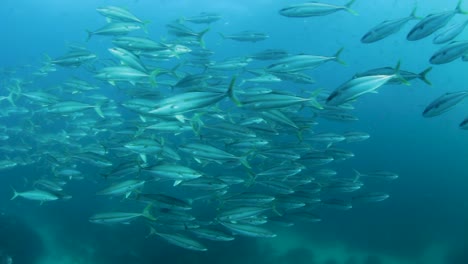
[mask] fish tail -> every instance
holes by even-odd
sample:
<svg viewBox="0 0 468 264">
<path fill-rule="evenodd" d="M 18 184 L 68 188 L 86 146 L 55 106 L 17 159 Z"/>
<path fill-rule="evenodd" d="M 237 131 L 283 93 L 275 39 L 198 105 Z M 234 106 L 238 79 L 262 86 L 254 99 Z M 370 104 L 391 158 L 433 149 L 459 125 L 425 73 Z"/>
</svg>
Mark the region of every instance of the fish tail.
<svg viewBox="0 0 468 264">
<path fill-rule="evenodd" d="M 154 227 L 152 226 L 150 226 L 150 231 L 148 235 L 147 234 L 146 238 L 150 237 L 154 235 L 158 235 L 158 234 Z"/>
<path fill-rule="evenodd" d="M 234 89 L 235 82 L 237 78 L 237 76 L 233 76 L 230 83 L 227 93 L 228 97 L 237 105 L 235 106 L 242 106 L 242 104 L 239 100 L 235 94 Z"/>
<path fill-rule="evenodd" d="M 168 74 L 176 78 L 182 78 L 181 76 L 177 74 L 177 70 L 185 64 L 185 60 L 184 62 L 181 62 L 176 65 L 172 68 L 170 69 Z"/>
<path fill-rule="evenodd" d="M 200 44 L 201 47 L 204 48 L 206 47 L 203 37 L 210 29 L 211 28 L 208 28 L 198 33 L 198 37 Z"/>
<path fill-rule="evenodd" d="M 248 169 L 251 169 L 252 168 L 247 159 L 247 156 L 241 156 L 243 157 L 239 157 L 239 159 L 240 163 Z"/>
<path fill-rule="evenodd" d="M 86 29 L 87 35 L 86 42 L 88 42 L 92 36 L 93 34 L 91 31 L 87 30 Z"/>
<path fill-rule="evenodd" d="M 160 69 L 156 69 L 152 71 L 149 76 L 149 80 L 152 87 L 156 87 L 157 85 L 156 78 L 160 73 Z"/>
<path fill-rule="evenodd" d="M 432 69 L 432 67 L 428 67 L 428 68 L 424 70 L 420 73 L 419 74 L 420 77 L 419 77 L 422 81 L 431 86 L 432 86 L 432 83 L 428 80 L 426 76 Z"/>
<path fill-rule="evenodd" d="M 357 182 L 362 175 L 360 172 L 355 169 L 352 170 L 355 172 L 355 177 L 354 182 Z"/>
<path fill-rule="evenodd" d="M 344 47 L 341 47 L 334 55 L 335 60 L 334 58 L 334 60 L 343 65 L 347 65 L 347 63 L 343 61 L 340 57 L 341 54 L 344 49 Z"/>
<path fill-rule="evenodd" d="M 13 97 L 14 92 L 12 91 L 11 90 L 8 96 L 1 97 L 0 100 L 0 101 L 5 100 L 7 100 L 12 106 L 16 106 L 14 102 Z"/>
<path fill-rule="evenodd" d="M 276 205 L 275 201 L 272 206 L 272 211 L 279 216 L 283 216 L 284 215 L 280 212 L 278 210 L 276 206 Z"/>
<path fill-rule="evenodd" d="M 320 110 L 324 109 L 324 108 L 316 99 L 316 98 L 321 91 L 321 89 L 317 89 L 311 93 L 311 95 L 308 100 L 309 105 L 310 105 Z"/>
<path fill-rule="evenodd" d="M 358 15 L 358 13 L 349 7 L 357 0 L 352 0 L 350 1 L 346 4 L 345 5 L 346 11 L 347 11 L 352 14 L 354 15 Z"/>
<path fill-rule="evenodd" d="M 422 19 L 422 17 L 416 15 L 417 8 L 417 6 L 418 8 L 417 3 L 412 10 L 411 14 L 410 12 L 410 17 L 414 19 Z"/>
<path fill-rule="evenodd" d="M 459 0 L 457 5 L 455 9 L 457 13 L 464 14 L 468 14 L 468 11 L 462 10 L 461 7 L 463 0 Z"/>
<path fill-rule="evenodd" d="M 144 209 L 142 213 L 142 216 L 148 219 L 149 220 L 154 221 L 158 220 L 151 214 L 152 204 L 153 203 L 149 203 Z"/>
<path fill-rule="evenodd" d="M 103 103 L 101 103 L 97 104 L 95 107 L 94 105 L 94 109 L 98 116 L 99 116 L 104 119 L 105 117 L 103 113 L 101 108 Z"/>
<path fill-rule="evenodd" d="M 11 186 L 9 187 L 12 189 L 13 193 L 13 195 L 11 199 L 9 200 L 13 200 L 19 196 L 19 193 Z"/>
</svg>

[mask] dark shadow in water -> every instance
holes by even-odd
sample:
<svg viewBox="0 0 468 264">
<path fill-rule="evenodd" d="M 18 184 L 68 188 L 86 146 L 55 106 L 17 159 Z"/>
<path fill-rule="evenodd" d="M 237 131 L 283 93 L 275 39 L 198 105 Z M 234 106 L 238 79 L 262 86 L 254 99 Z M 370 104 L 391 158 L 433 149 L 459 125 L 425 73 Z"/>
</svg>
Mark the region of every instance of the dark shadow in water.
<svg viewBox="0 0 468 264">
<path fill-rule="evenodd" d="M 29 264 L 36 263 L 38 259 L 43 253 L 44 248 L 41 240 L 37 233 L 19 219 L 12 216 L 0 215 L 0 250 L 5 255 L 11 256 L 14 264 Z"/>
</svg>

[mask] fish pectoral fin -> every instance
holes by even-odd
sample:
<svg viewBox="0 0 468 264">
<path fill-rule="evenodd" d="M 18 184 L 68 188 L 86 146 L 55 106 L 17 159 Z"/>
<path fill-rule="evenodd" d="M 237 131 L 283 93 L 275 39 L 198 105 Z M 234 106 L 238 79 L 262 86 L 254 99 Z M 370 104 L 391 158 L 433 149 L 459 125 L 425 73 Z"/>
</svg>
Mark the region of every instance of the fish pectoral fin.
<svg viewBox="0 0 468 264">
<path fill-rule="evenodd" d="M 183 180 L 175 180 L 173 186 L 175 186 L 179 185 L 182 181 Z"/>
</svg>

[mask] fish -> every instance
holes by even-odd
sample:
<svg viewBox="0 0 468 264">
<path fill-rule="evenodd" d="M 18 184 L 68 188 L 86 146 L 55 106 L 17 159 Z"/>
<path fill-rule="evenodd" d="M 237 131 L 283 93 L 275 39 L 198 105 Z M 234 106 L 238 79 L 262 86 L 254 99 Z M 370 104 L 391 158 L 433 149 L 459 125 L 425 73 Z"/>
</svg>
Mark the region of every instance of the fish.
<svg viewBox="0 0 468 264">
<path fill-rule="evenodd" d="M 376 178 L 377 179 L 387 180 L 391 181 L 399 178 L 399 176 L 398 174 L 393 172 L 380 170 L 367 172 L 365 173 L 361 173 L 358 171 L 354 169 L 355 175 L 355 181 L 359 180 L 362 177 Z"/>
<path fill-rule="evenodd" d="M 21 192 L 17 192 L 12 186 L 11 188 L 13 191 L 13 195 L 10 200 L 13 200 L 17 198 L 17 197 L 21 197 L 28 200 L 40 201 L 41 203 L 45 202 L 58 200 L 59 198 L 58 196 L 50 192 L 42 190 L 37 189 Z"/>
<path fill-rule="evenodd" d="M 221 231 L 216 229 L 202 228 L 196 228 L 194 229 L 190 229 L 190 233 L 191 232 L 197 236 L 197 237 L 214 241 L 231 241 L 235 239 L 234 237 Z"/>
<path fill-rule="evenodd" d="M 164 165 L 157 165 L 145 168 L 143 170 L 154 176 L 166 179 L 174 180 L 174 186 L 179 185 L 182 181 L 195 179 L 200 177 L 204 175 L 195 170 L 188 167 L 183 166 L 174 164 L 166 164 Z"/>
<path fill-rule="evenodd" d="M 370 136 L 368 133 L 364 132 L 360 132 L 354 131 L 356 132 L 347 132 L 342 135 L 345 137 L 345 142 L 350 143 L 355 142 L 359 142 L 364 141 L 370 138 Z"/>
<path fill-rule="evenodd" d="M 256 95 L 252 95 L 240 101 L 239 106 L 244 108 L 260 110 L 265 110 L 278 109 L 288 107 L 295 105 L 300 105 L 306 103 L 310 103 L 314 108 L 319 109 L 323 109 L 322 105 L 316 100 L 316 96 L 321 91 L 317 90 L 309 98 L 305 98 L 292 95 L 277 93 L 260 94 Z"/>
<path fill-rule="evenodd" d="M 344 83 L 334 90 L 326 100 L 327 105 L 335 106 L 343 104 L 355 100 L 359 97 L 363 95 L 368 93 L 372 93 L 392 79 L 397 77 L 397 74 L 393 74 L 389 75 L 377 75 L 360 77 L 352 79 Z"/>
<path fill-rule="evenodd" d="M 145 65 L 141 62 L 140 58 L 131 52 L 122 48 L 117 47 L 113 47 L 108 49 L 110 53 L 120 60 L 122 64 L 126 64 L 125 65 L 142 72 L 147 73 L 149 72 Z"/>
<path fill-rule="evenodd" d="M 171 196 L 159 193 L 158 194 L 154 193 L 143 193 L 137 192 L 136 198 L 135 199 L 139 201 L 147 201 L 151 202 L 154 206 L 166 208 L 168 208 L 172 210 L 183 210 L 183 211 L 192 209 L 191 203 Z"/>
<path fill-rule="evenodd" d="M 454 92 L 446 93 L 437 98 L 428 105 L 424 110 L 422 114 L 425 118 L 434 117 L 440 115 L 452 109 L 464 99 L 468 96 L 468 91 L 457 91 L 459 92 Z"/>
<path fill-rule="evenodd" d="M 5 160 L 0 160 L 0 170 L 5 170 L 13 168 L 17 166 L 18 164 L 18 163 L 12 160 L 4 159 Z"/>
<path fill-rule="evenodd" d="M 438 34 L 434 37 L 433 42 L 435 44 L 441 44 L 446 43 L 452 40 L 462 33 L 468 24 L 468 20 L 465 21 L 461 23 L 455 24 L 454 24 L 444 29 L 437 33 Z"/>
<path fill-rule="evenodd" d="M 207 28 L 199 32 L 195 32 L 195 31 L 182 24 L 177 22 L 173 22 L 166 25 L 168 29 L 168 33 L 169 33 L 178 37 L 190 37 L 195 39 L 203 49 L 205 47 L 205 43 L 203 39 L 203 37 L 210 29 L 211 28 Z"/>
<path fill-rule="evenodd" d="M 125 195 L 125 198 L 128 198 L 131 194 L 133 192 L 143 187 L 146 181 L 142 180 L 131 179 L 129 180 L 128 180 L 116 183 L 96 193 L 98 195 L 107 195 L 114 196 Z"/>
<path fill-rule="evenodd" d="M 214 177 L 203 176 L 205 177 L 200 177 L 198 178 L 185 181 L 184 181 L 178 186 L 189 188 L 200 191 L 218 191 L 220 192 L 228 187 L 228 184 L 222 180 Z"/>
<path fill-rule="evenodd" d="M 87 37 L 86 41 L 89 41 L 93 35 L 114 36 L 126 35 L 131 32 L 141 29 L 143 27 L 139 24 L 128 22 L 111 22 L 113 23 L 109 23 L 102 27 L 98 29 L 93 31 L 87 30 Z"/>
<path fill-rule="evenodd" d="M 361 43 L 373 43 L 383 39 L 391 35 L 396 33 L 401 30 L 401 28 L 411 20 L 420 19 L 416 14 L 416 6 L 408 17 L 398 19 L 390 20 L 386 20 L 377 25 L 368 31 L 361 39 Z"/>
<path fill-rule="evenodd" d="M 248 163 L 247 156 L 243 156 L 239 157 L 225 151 L 209 145 L 197 143 L 189 143 L 179 147 L 179 150 L 188 154 L 191 154 L 199 163 L 203 160 L 213 161 L 219 163 L 223 163 L 229 161 L 238 161 L 247 168 L 251 168 L 250 164 Z"/>
<path fill-rule="evenodd" d="M 104 118 L 106 118 L 105 117 L 101 109 L 101 104 L 92 105 L 80 102 L 74 101 L 61 101 L 47 106 L 47 112 L 49 113 L 60 114 L 69 114 L 74 113 L 79 111 L 83 111 L 89 109 L 93 109 L 99 117 Z"/>
<path fill-rule="evenodd" d="M 46 55 L 46 59 L 48 64 L 54 65 L 58 65 L 64 67 L 70 67 L 75 68 L 80 66 L 84 64 L 85 63 L 90 62 L 97 59 L 97 55 L 89 51 L 85 50 L 80 50 L 76 51 L 71 51 L 64 55 L 53 59 Z"/>
<path fill-rule="evenodd" d="M 222 33 L 219 33 L 222 38 L 225 39 L 229 39 L 242 42 L 256 42 L 265 40 L 269 38 L 269 35 L 262 32 L 250 31 L 244 31 L 234 34 L 226 35 Z"/>
<path fill-rule="evenodd" d="M 157 51 L 166 50 L 167 46 L 164 45 L 147 38 L 141 37 L 125 36 L 121 36 L 123 37 L 114 38 L 112 41 L 113 44 L 118 47 L 130 51 L 138 52 L 147 51 Z"/>
<path fill-rule="evenodd" d="M 459 128 L 464 130 L 468 130 L 468 117 L 466 118 L 459 124 Z"/>
<path fill-rule="evenodd" d="M 397 71 L 398 66 L 400 63 L 399 61 L 396 67 L 384 67 L 372 69 L 361 73 L 355 74 L 353 78 L 368 76 L 377 75 L 390 75 L 396 73 L 402 78 L 396 78 L 391 80 L 386 83 L 389 84 L 406 84 L 410 81 L 414 79 L 419 79 L 429 85 L 432 85 L 431 81 L 427 78 L 427 74 L 432 71 L 432 66 L 428 67 L 419 73 L 415 73 L 410 71 L 400 69 Z"/>
<path fill-rule="evenodd" d="M 262 51 L 249 55 L 250 58 L 257 60 L 276 60 L 284 58 L 290 55 L 288 51 L 281 49 L 267 49 Z"/>
<path fill-rule="evenodd" d="M 97 12 L 111 20 L 116 20 L 124 22 L 131 22 L 135 23 L 146 24 L 150 22 L 148 21 L 143 21 L 124 8 L 119 7 L 115 6 L 106 6 L 97 8 L 96 9 Z"/>
<path fill-rule="evenodd" d="M 93 215 L 88 218 L 91 223 L 104 224 L 128 224 L 132 221 L 138 218 L 143 217 L 151 221 L 156 221 L 156 217 L 152 216 L 150 212 L 151 204 L 146 207 L 142 213 L 120 212 L 114 212 L 98 213 Z"/>
<path fill-rule="evenodd" d="M 138 83 L 147 83 L 149 82 L 152 86 L 156 86 L 156 82 L 155 77 L 161 72 L 158 69 L 154 70 L 150 73 L 143 72 L 137 69 L 127 66 L 112 66 L 110 67 L 105 67 L 98 71 L 94 76 L 94 78 L 105 81 L 114 86 L 116 85 L 116 82 L 128 82 L 134 86 Z"/>
<path fill-rule="evenodd" d="M 389 194 L 381 192 L 367 192 L 369 193 L 360 194 L 352 197 L 352 201 L 355 202 L 369 203 L 376 202 L 380 202 L 385 200 L 389 198 Z"/>
<path fill-rule="evenodd" d="M 236 207 L 232 209 L 220 211 L 216 217 L 217 221 L 224 222 L 237 223 L 235 222 L 239 221 L 257 216 L 269 210 L 271 210 L 271 208 L 254 206 L 255 207 L 240 206 L 242 207 Z"/>
<path fill-rule="evenodd" d="M 296 55 L 292 55 L 279 60 L 275 63 L 268 66 L 265 70 L 273 74 L 278 73 L 289 73 L 293 72 L 293 73 L 306 70 L 310 70 L 315 68 L 329 61 L 335 61 L 341 64 L 346 65 L 346 63 L 340 59 L 340 55 L 344 48 L 340 48 L 334 55 L 330 57 L 313 55 L 304 54 Z"/>
<path fill-rule="evenodd" d="M 198 15 L 187 17 L 183 17 L 179 20 L 182 22 L 186 22 L 185 21 L 196 24 L 210 24 L 215 22 L 221 19 L 222 17 L 220 14 L 211 12 L 202 12 Z"/>
<path fill-rule="evenodd" d="M 257 226 L 245 224 L 232 223 L 226 222 L 220 222 L 221 224 L 222 225 L 235 234 L 236 234 L 249 237 L 268 238 L 273 238 L 277 236 L 278 235 L 266 229 Z"/>
<path fill-rule="evenodd" d="M 468 51 L 468 41 L 453 41 L 440 49 L 434 53 L 431 57 L 429 61 L 432 64 L 437 64 L 437 65 L 451 62 L 465 55 Z"/>
<path fill-rule="evenodd" d="M 414 26 L 407 35 L 407 40 L 414 41 L 422 39 L 432 34 L 439 29 L 443 27 L 457 14 L 468 14 L 468 12 L 462 10 L 461 8 L 462 0 L 459 0 L 457 5 L 455 9 L 453 10 L 437 13 L 430 14 L 425 17 Z"/>
<path fill-rule="evenodd" d="M 231 81 L 228 88 L 226 92 L 190 92 L 179 94 L 159 100 L 156 104 L 156 107 L 148 112 L 148 114 L 159 116 L 172 116 L 205 108 L 209 106 L 213 105 L 218 102 L 227 97 L 228 97 L 234 102 L 238 104 L 238 100 L 234 94 L 234 85 L 236 78 L 234 77 Z"/>
<path fill-rule="evenodd" d="M 353 207 L 350 201 L 339 199 L 334 198 L 330 198 L 330 199 L 323 200 L 321 204 L 326 208 L 334 209 L 339 210 L 349 210 Z"/>
<path fill-rule="evenodd" d="M 283 16 L 290 17 L 297 17 L 301 18 L 303 17 L 322 16 L 327 15 L 343 10 L 355 15 L 357 15 L 357 12 L 351 9 L 350 10 L 351 5 L 356 1 L 352 0 L 343 6 L 340 6 L 312 1 L 300 4 L 291 5 L 287 7 L 283 8 L 279 10 L 279 14 Z"/>
<path fill-rule="evenodd" d="M 156 231 L 152 226 L 151 228 L 150 235 L 157 235 L 165 240 L 171 244 L 190 250 L 197 251 L 207 251 L 207 249 L 203 244 L 184 235 L 176 233 L 163 233 Z"/>
</svg>

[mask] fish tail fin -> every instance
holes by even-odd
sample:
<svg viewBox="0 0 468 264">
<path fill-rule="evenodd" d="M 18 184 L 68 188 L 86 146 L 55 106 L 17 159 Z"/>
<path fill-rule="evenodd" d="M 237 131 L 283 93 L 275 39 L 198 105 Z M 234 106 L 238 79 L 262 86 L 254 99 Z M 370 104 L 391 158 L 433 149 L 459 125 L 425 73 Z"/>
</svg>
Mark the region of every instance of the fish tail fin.
<svg viewBox="0 0 468 264">
<path fill-rule="evenodd" d="M 46 64 L 52 64 L 52 58 L 47 54 L 45 53 L 43 54 L 46 61 Z"/>
<path fill-rule="evenodd" d="M 93 34 L 90 30 L 86 30 L 87 34 L 86 42 L 88 42 L 92 36 Z"/>
<path fill-rule="evenodd" d="M 12 91 L 11 90 L 8 96 L 1 97 L 0 100 L 0 101 L 5 100 L 7 100 L 12 106 L 16 106 L 14 102 L 13 97 L 14 92 Z"/>
<path fill-rule="evenodd" d="M 149 220 L 154 221 L 158 220 L 151 214 L 152 204 L 153 203 L 149 203 L 144 209 L 142 213 L 142 216 L 148 219 Z"/>
<path fill-rule="evenodd" d="M 177 74 L 177 70 L 185 64 L 185 60 L 184 62 L 181 62 L 177 64 L 169 70 L 169 75 L 170 75 L 176 78 L 182 78 L 181 76 Z"/>
<path fill-rule="evenodd" d="M 146 237 L 146 238 L 150 237 L 154 235 L 158 235 L 157 231 L 156 230 L 153 226 L 150 226 L 150 231 Z"/>
<path fill-rule="evenodd" d="M 340 58 L 340 56 L 342 52 L 344 49 L 344 47 L 341 47 L 334 55 L 335 60 L 334 58 L 334 60 L 343 65 L 347 65 L 347 63 Z"/>
<path fill-rule="evenodd" d="M 13 193 L 13 195 L 11 199 L 9 200 L 13 200 L 19 196 L 19 193 L 11 186 L 9 187 L 12 189 Z"/>
<path fill-rule="evenodd" d="M 253 172 L 249 170 L 248 172 L 247 170 L 247 173 L 249 177 L 248 181 L 245 181 L 245 186 L 248 187 L 252 186 L 255 182 L 257 177 L 257 175 L 253 173 Z"/>
<path fill-rule="evenodd" d="M 461 7 L 463 0 L 459 0 L 455 9 L 457 13 L 464 14 L 468 14 L 468 11 L 462 10 Z"/>
<path fill-rule="evenodd" d="M 103 103 L 101 103 L 97 104 L 95 107 L 94 105 L 94 109 L 98 116 L 104 119 L 105 117 L 102 111 L 101 106 L 102 108 Z"/>
<path fill-rule="evenodd" d="M 422 17 L 416 15 L 417 8 L 417 6 L 418 8 L 417 3 L 412 10 L 411 14 L 410 12 L 410 17 L 414 19 L 422 19 Z"/>
<path fill-rule="evenodd" d="M 241 106 L 242 104 L 239 100 L 235 94 L 234 89 L 235 82 L 237 78 L 237 76 L 233 76 L 230 83 L 227 93 L 228 97 L 237 105 L 235 106 Z"/>
<path fill-rule="evenodd" d="M 198 37 L 200 44 L 201 47 L 204 48 L 206 47 L 205 42 L 203 38 L 203 36 L 211 29 L 209 28 L 206 29 L 198 33 Z"/>
<path fill-rule="evenodd" d="M 354 15 L 358 15 L 358 13 L 354 10 L 349 7 L 353 4 L 355 4 L 353 3 L 357 0 L 350 0 L 349 2 L 345 4 L 346 11 L 347 11 L 352 14 Z"/>
<path fill-rule="evenodd" d="M 239 157 L 239 160 L 242 165 L 248 169 L 251 169 L 252 168 L 247 159 L 247 156 L 241 156 L 243 157 Z"/>
<path fill-rule="evenodd" d="M 152 87 L 156 87 L 157 85 L 156 78 L 160 73 L 160 69 L 156 69 L 154 70 L 150 73 L 149 80 Z"/>
<path fill-rule="evenodd" d="M 357 182 L 362 175 L 360 172 L 355 169 L 352 170 L 355 172 L 355 177 L 353 181 L 353 182 Z"/>
<path fill-rule="evenodd" d="M 313 91 L 310 96 L 308 101 L 309 105 L 310 105 L 320 110 L 324 109 L 324 108 L 316 99 L 316 98 L 321 91 L 321 89 L 316 89 L 318 90 Z"/>
<path fill-rule="evenodd" d="M 432 86 L 432 83 L 428 80 L 426 76 L 432 69 L 432 67 L 428 67 L 428 68 L 424 70 L 420 73 L 419 74 L 420 77 L 419 77 L 422 81 L 431 86 Z"/>
<path fill-rule="evenodd" d="M 279 216 L 283 216 L 284 215 L 280 212 L 278 210 L 275 201 L 272 205 L 272 211 Z"/>
</svg>

